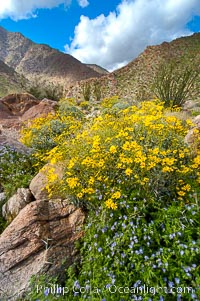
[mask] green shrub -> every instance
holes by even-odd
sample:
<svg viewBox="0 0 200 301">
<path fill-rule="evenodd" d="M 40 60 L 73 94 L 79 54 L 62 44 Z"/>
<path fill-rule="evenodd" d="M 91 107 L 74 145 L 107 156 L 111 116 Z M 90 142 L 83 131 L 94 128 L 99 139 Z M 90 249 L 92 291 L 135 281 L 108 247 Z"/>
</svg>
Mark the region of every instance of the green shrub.
<svg viewBox="0 0 200 301">
<path fill-rule="evenodd" d="M 40 127 L 39 131 L 37 128 L 33 128 L 32 133 L 32 142 L 31 147 L 32 147 L 37 150 L 46 150 L 44 151 L 50 150 L 56 146 L 57 144 L 55 140 L 55 137 L 59 135 L 65 130 L 67 126 L 61 121 L 57 119 L 53 119 L 49 121 L 51 122 L 44 122 L 44 124 Z"/>
<path fill-rule="evenodd" d="M 71 116 L 78 119 L 82 119 L 84 118 L 84 114 L 77 106 L 69 104 L 67 100 L 66 102 L 62 102 L 59 104 L 58 113 L 62 116 Z M 82 104 L 86 106 L 86 103 L 88 107 L 88 102 L 83 102 L 79 105 L 82 107 Z"/>
<path fill-rule="evenodd" d="M 101 99 L 102 94 L 101 87 L 100 83 L 96 82 L 94 85 L 93 93 L 95 97 L 95 100 L 99 102 Z"/>
<path fill-rule="evenodd" d="M 89 101 L 82 101 L 82 103 L 81 101 L 79 105 L 81 109 L 85 110 L 89 110 L 91 107 L 91 105 Z"/>
<path fill-rule="evenodd" d="M 101 110 L 102 117 L 103 115 L 107 115 L 108 114 L 117 116 L 119 113 L 119 111 L 123 110 L 131 106 L 129 103 L 121 101 L 121 102 L 114 103 L 112 106 L 113 107 L 106 107 Z"/>
<path fill-rule="evenodd" d="M 91 96 L 91 88 L 90 83 L 87 82 L 83 84 L 82 87 L 82 91 L 83 97 L 85 101 L 89 101 Z"/>
<path fill-rule="evenodd" d="M 167 107 L 172 106 L 170 107 L 177 106 L 182 106 L 184 102 L 192 97 L 199 95 L 200 89 L 200 75 L 198 63 L 197 65 L 189 64 L 184 61 L 178 62 L 171 60 L 171 61 L 160 64 L 157 72 L 153 81 L 153 91 L 156 96 L 157 97 L 164 102 Z"/>
<path fill-rule="evenodd" d="M 64 93 L 64 88 L 62 85 L 53 83 L 50 83 L 44 80 L 43 80 L 36 79 L 32 81 L 27 89 L 28 92 L 33 95 L 37 98 L 40 99 L 47 98 L 52 100 L 57 101 L 63 97 Z"/>
<path fill-rule="evenodd" d="M 116 104 L 119 103 L 119 98 L 116 94 L 115 96 L 113 96 L 109 98 L 104 98 L 102 102 L 101 103 L 102 108 L 108 108 L 106 109 L 111 108 Z"/>
</svg>

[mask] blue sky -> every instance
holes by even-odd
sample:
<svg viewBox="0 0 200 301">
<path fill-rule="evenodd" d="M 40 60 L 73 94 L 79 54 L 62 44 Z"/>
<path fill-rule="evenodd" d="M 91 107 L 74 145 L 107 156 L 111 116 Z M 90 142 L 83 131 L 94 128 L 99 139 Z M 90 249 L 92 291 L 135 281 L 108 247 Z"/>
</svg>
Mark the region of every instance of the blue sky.
<svg viewBox="0 0 200 301">
<path fill-rule="evenodd" d="M 62 51 L 70 54 L 85 63 L 95 63 L 110 70 L 113 70 L 126 64 L 137 56 L 144 50 L 146 46 L 159 44 L 164 41 L 170 41 L 175 38 L 187 35 L 200 31 L 200 0 L 107 0 L 107 1 L 93 0 L 0 0 L 0 25 L 10 31 L 18 31 L 35 42 L 47 44 Z"/>
</svg>

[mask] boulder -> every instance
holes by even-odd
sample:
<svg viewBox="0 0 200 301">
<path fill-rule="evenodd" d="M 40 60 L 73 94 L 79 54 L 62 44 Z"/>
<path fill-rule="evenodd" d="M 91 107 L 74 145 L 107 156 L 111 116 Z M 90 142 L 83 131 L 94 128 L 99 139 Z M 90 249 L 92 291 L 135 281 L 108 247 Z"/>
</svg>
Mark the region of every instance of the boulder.
<svg viewBox="0 0 200 301">
<path fill-rule="evenodd" d="M 17 300 L 19 296 L 23 300 L 23 294 L 29 290 L 30 286 L 30 278 L 34 275 L 44 274 L 48 277 L 60 276 L 59 282 L 63 281 L 64 274 L 65 269 L 71 265 L 76 260 L 78 255 L 76 250 L 74 244 L 83 234 L 82 227 L 85 218 L 85 214 L 81 209 L 69 204 L 68 200 L 44 201 L 39 200 L 31 203 L 24 207 L 8 227 L 4 231 L 0 237 L 0 300 Z"/>
<path fill-rule="evenodd" d="M 44 171 L 40 171 L 32 180 L 29 186 L 30 189 L 36 200 L 47 200 L 49 199 L 48 192 L 46 188 L 48 181 L 47 177 Z"/>
<path fill-rule="evenodd" d="M 22 153 L 30 153 L 31 151 L 31 149 L 27 147 L 20 142 L 18 141 L 19 133 L 14 129 L 3 129 L 1 133 L 0 134 L 0 150 L 3 148 L 8 147 L 15 150 L 16 151 Z"/>
<path fill-rule="evenodd" d="M 196 116 L 193 120 L 193 122 L 198 129 L 200 129 L 200 115 Z"/>
<path fill-rule="evenodd" d="M 183 106 L 184 111 L 185 110 L 189 110 L 194 109 L 198 107 L 199 107 L 199 102 L 191 100 L 188 100 L 187 102 L 186 100 Z"/>
<path fill-rule="evenodd" d="M 21 118 L 23 122 L 34 119 L 34 118 L 43 117 L 44 117 L 51 113 L 51 114 L 55 114 L 55 108 L 57 107 L 58 103 L 55 101 L 50 100 L 45 98 L 46 99 L 41 100 L 39 104 L 32 107 L 23 114 L 22 118 Z"/>
<path fill-rule="evenodd" d="M 50 199 L 49 194 L 46 187 L 48 183 L 48 179 L 47 174 L 50 168 L 53 172 L 53 173 L 57 175 L 58 179 L 62 179 L 63 175 L 63 166 L 58 164 L 57 165 L 47 164 L 42 168 L 42 169 L 32 180 L 29 187 L 32 193 L 36 200 L 48 200 Z M 55 198 L 59 197 L 55 195 L 54 198 Z"/>
<path fill-rule="evenodd" d="M 27 204 L 35 200 L 30 190 L 25 188 L 19 188 L 15 194 L 3 205 L 2 210 L 2 215 L 6 221 L 7 220 L 10 223 L 19 213 Z"/>
<path fill-rule="evenodd" d="M 196 144 L 196 142 L 198 146 L 199 144 L 199 140 L 198 140 L 200 136 L 200 115 L 199 115 L 195 117 L 192 121 L 194 125 L 194 127 L 190 130 L 189 131 L 186 136 L 184 140 L 185 142 L 186 143 L 190 145 L 192 144 Z"/>
</svg>

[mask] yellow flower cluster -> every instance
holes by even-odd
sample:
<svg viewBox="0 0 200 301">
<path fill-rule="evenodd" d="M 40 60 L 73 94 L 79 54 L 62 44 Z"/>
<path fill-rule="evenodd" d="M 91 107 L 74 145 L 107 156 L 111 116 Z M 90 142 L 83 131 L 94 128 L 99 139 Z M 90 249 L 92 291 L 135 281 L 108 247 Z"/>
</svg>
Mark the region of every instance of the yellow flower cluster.
<svg viewBox="0 0 200 301">
<path fill-rule="evenodd" d="M 67 185 L 71 188 L 73 189 L 74 188 L 80 185 L 79 180 L 77 177 L 70 177 L 66 179 Z"/>
<path fill-rule="evenodd" d="M 104 203 L 107 208 L 113 209 L 117 209 L 121 200 L 134 190 L 143 195 L 153 195 L 157 197 L 165 195 L 165 197 L 171 199 L 176 197 L 182 199 L 193 189 L 189 182 L 191 177 L 196 181 L 200 181 L 200 175 L 197 173 L 200 165 L 200 153 L 194 156 L 189 148 L 184 143 L 184 137 L 191 125 L 189 121 L 183 121 L 174 116 L 168 116 L 165 112 L 163 104 L 157 101 L 148 101 L 140 103 L 138 106 L 132 106 L 120 111 L 116 114 L 106 114 L 85 122 L 84 124 L 72 118 L 56 116 L 47 117 L 46 124 L 56 117 L 65 125 L 63 132 L 52 137 L 57 146 L 45 153 L 45 159 L 53 164 L 62 161 L 65 166 L 65 172 L 63 181 L 60 181 L 60 191 L 66 195 L 72 195 L 79 199 L 90 200 L 94 200 Z M 30 140 L 36 126 L 32 125 L 31 129 L 25 130 L 24 140 Z M 36 121 L 39 123 L 39 127 L 43 126 L 41 121 Z M 116 99 L 111 99 L 111 103 L 116 101 Z M 109 103 L 108 99 L 105 102 Z"/>
<path fill-rule="evenodd" d="M 71 116 L 60 115 L 59 112 L 55 114 L 50 114 L 45 117 L 40 117 L 30 121 L 22 128 L 20 141 L 27 146 L 37 150 L 37 153 L 35 153 L 35 157 L 43 162 L 49 162 L 53 164 L 58 162 L 63 161 L 62 152 L 62 148 L 60 146 L 65 144 L 65 140 L 72 137 L 82 126 L 82 122 Z M 54 146 L 59 145 L 59 148 Z"/>
</svg>

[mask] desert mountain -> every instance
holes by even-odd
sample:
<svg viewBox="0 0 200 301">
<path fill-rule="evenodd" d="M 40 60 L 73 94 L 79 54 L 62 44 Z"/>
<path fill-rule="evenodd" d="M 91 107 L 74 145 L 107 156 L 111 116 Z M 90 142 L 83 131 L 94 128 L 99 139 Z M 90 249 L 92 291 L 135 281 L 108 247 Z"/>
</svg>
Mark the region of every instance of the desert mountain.
<svg viewBox="0 0 200 301">
<path fill-rule="evenodd" d="M 158 69 L 160 68 L 161 64 L 168 64 L 172 59 L 174 62 L 178 69 L 182 64 L 196 67 L 200 66 L 200 33 L 196 33 L 190 36 L 179 38 L 169 43 L 165 42 L 160 45 L 154 46 L 149 46 L 135 59 L 124 67 L 121 68 L 113 72 L 98 79 L 91 79 L 87 81 L 82 81 L 73 86 L 70 92 L 70 96 L 80 97 L 82 92 L 83 86 L 87 83 L 93 87 L 98 84 L 101 88 L 101 93 L 102 97 L 109 97 L 113 95 L 117 95 L 122 98 L 130 99 L 146 99 L 154 97 L 151 88 L 153 79 Z M 91 97 L 96 97 L 92 93 Z M 95 89 L 91 88 L 92 92 Z"/>
<path fill-rule="evenodd" d="M 21 77 L 22 73 L 29 81 L 35 82 L 38 78 L 40 82 L 52 83 L 58 83 L 64 85 L 69 97 L 83 98 L 83 92 L 86 86 L 90 86 L 89 90 L 90 98 L 95 98 L 97 94 L 103 98 L 117 95 L 122 98 L 130 99 L 139 99 L 141 100 L 155 97 L 152 87 L 153 80 L 161 65 L 168 64 L 171 59 L 179 69 L 181 65 L 200 66 L 200 33 L 196 33 L 190 36 L 179 38 L 169 43 L 165 42 L 160 45 L 154 46 L 149 46 L 135 59 L 126 66 L 111 73 L 109 73 L 104 69 L 94 64 L 84 64 L 71 56 L 63 53 L 48 46 L 43 44 L 37 44 L 26 38 L 22 34 L 9 32 L 0 26 L 0 58 L 7 66 L 1 67 L 2 71 L 6 69 L 10 77 L 4 73 L 3 78 L 0 71 L 1 81 L 7 84 L 3 85 L 4 92 L 12 92 L 7 87 L 12 83 L 11 88 L 15 88 L 18 91 L 21 84 Z M 13 68 L 9 72 L 9 68 Z"/>
<path fill-rule="evenodd" d="M 27 79 L 32 80 L 36 78 L 47 81 L 65 84 L 65 86 L 80 80 L 87 79 L 93 77 L 100 77 L 103 73 L 99 73 L 97 69 L 92 68 L 82 63 L 70 55 L 61 52 L 52 48 L 47 45 L 41 44 L 37 44 L 26 38 L 22 34 L 18 33 L 9 32 L 0 26 L 0 59 L 10 67 L 20 74 L 23 74 Z"/>
</svg>

